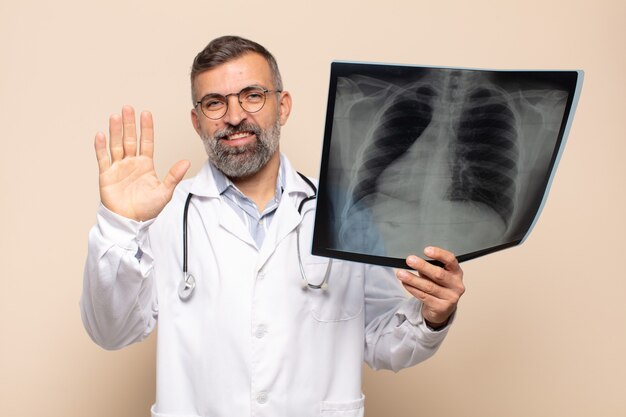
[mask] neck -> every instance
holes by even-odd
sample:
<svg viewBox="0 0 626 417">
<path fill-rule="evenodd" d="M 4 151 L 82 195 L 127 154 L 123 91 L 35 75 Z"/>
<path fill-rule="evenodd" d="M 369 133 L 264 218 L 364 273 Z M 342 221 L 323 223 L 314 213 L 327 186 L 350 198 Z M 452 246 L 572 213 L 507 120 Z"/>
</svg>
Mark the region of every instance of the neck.
<svg viewBox="0 0 626 417">
<path fill-rule="evenodd" d="M 231 180 L 243 194 L 254 202 L 261 213 L 267 204 L 275 195 L 276 185 L 280 163 L 280 152 L 277 150 L 268 162 L 256 174 L 243 178 L 231 178 Z"/>
</svg>

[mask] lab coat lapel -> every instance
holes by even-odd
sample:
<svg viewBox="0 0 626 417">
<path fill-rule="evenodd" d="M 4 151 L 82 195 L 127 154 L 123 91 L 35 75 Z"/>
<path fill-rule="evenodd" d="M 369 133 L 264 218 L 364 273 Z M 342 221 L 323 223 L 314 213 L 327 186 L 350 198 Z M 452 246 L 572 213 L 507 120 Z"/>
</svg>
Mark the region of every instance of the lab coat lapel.
<svg viewBox="0 0 626 417">
<path fill-rule="evenodd" d="M 282 240 L 298 226 L 301 221 L 301 217 L 296 208 L 294 200 L 291 196 L 284 195 L 278 207 L 262 246 L 260 252 L 258 268 L 261 268 L 273 253 Z"/>
<path fill-rule="evenodd" d="M 208 213 L 216 212 L 218 225 L 230 233 L 237 238 L 254 247 L 256 246 L 250 234 L 242 220 L 236 214 L 222 199 L 216 186 L 211 169 L 207 160 L 193 183 L 190 191 L 195 195 L 199 197 L 208 197 L 208 201 L 219 206 L 216 211 L 212 211 L 207 208 L 203 208 L 199 203 L 197 208 L 201 216 L 203 224 L 208 235 L 211 236 L 210 230 L 215 230 L 210 227 L 211 219 L 205 219 Z"/>
<path fill-rule="evenodd" d="M 277 246 L 292 232 L 298 227 L 302 220 L 302 215 L 298 213 L 297 206 L 302 199 L 313 192 L 292 167 L 289 161 L 285 157 L 281 155 L 281 164 L 284 164 L 285 180 L 285 188 L 274 218 L 266 236 L 260 252 L 258 268 L 260 269 L 274 252 Z"/>
<path fill-rule="evenodd" d="M 244 242 L 256 248 L 256 244 L 253 240 L 251 234 L 242 220 L 234 211 L 230 206 L 220 199 L 219 202 L 220 206 L 219 213 L 219 226 Z"/>
</svg>

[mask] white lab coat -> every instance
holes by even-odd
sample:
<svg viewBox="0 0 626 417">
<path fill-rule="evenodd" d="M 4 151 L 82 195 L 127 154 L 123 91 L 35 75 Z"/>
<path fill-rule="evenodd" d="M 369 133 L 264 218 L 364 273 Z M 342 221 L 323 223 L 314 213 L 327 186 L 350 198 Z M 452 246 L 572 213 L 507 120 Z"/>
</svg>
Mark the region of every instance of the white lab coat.
<svg viewBox="0 0 626 417">
<path fill-rule="evenodd" d="M 310 255 L 315 205 L 313 201 L 305 204 L 302 217 L 297 210 L 299 202 L 312 191 L 283 156 L 280 161 L 286 167 L 285 190 L 262 247 L 258 250 L 240 218 L 219 196 L 209 166 L 205 165 L 195 178 L 184 181 L 177 187 L 172 200 L 155 220 L 142 223 L 119 217 L 101 206 L 98 212 L 98 223 L 91 229 L 81 305 L 81 314 L 86 329 L 95 342 L 107 349 L 117 349 L 147 337 L 159 321 L 157 357 L 157 396 L 152 411 L 152 417 L 275 416 L 362 416 L 364 400 L 361 389 L 361 367 L 364 359 L 371 367 L 398 370 L 426 359 L 436 351 L 447 331 L 430 331 L 422 319 L 419 302 L 405 293 L 390 269 L 334 260 L 327 292 L 301 289 L 295 230 L 300 226 L 304 268 L 311 283 L 321 282 L 328 260 Z M 189 192 L 193 193 L 188 217 L 189 271 L 198 281 L 191 300 L 180 301 L 177 290 L 182 277 L 182 223 L 184 202 Z"/>
</svg>

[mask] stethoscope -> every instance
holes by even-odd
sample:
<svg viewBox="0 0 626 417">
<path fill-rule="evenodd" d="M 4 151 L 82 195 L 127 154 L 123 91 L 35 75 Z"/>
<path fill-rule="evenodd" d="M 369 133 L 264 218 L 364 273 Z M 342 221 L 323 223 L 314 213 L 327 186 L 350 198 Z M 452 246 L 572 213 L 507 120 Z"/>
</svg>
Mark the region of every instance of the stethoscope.
<svg viewBox="0 0 626 417">
<path fill-rule="evenodd" d="M 183 216 L 183 278 L 179 284 L 178 293 L 179 297 L 182 301 L 186 301 L 190 299 L 197 285 L 196 280 L 192 274 L 188 273 L 188 248 L 187 225 L 188 211 L 191 200 L 194 195 L 189 193 L 185 202 Z M 303 265 L 300 244 L 300 225 L 296 227 L 297 241 L 297 252 L 302 281 L 301 282 L 301 288 L 304 290 L 311 289 L 327 291 L 328 287 L 328 280 L 333 259 L 329 259 L 323 279 L 320 284 L 313 284 L 308 281 Z M 301 216 L 304 204 L 317 198 L 317 187 L 305 176 L 298 172 L 300 176 L 309 186 L 313 190 L 313 194 L 304 198 L 300 203 L 298 207 L 298 212 Z"/>
</svg>

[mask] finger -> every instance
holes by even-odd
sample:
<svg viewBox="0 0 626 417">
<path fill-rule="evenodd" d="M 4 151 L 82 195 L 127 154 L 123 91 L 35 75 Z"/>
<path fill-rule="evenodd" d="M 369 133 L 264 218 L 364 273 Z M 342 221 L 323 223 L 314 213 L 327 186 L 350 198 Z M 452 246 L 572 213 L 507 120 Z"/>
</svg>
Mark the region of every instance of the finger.
<svg viewBox="0 0 626 417">
<path fill-rule="evenodd" d="M 412 255 L 407 258 L 406 262 L 408 266 L 416 271 L 421 275 L 439 283 L 445 282 L 448 272 L 443 268 L 432 264 L 414 255 Z"/>
<path fill-rule="evenodd" d="M 107 170 L 110 166 L 110 161 L 109 154 L 106 148 L 106 138 L 103 132 L 98 132 L 95 137 L 94 144 L 96 156 L 98 163 L 99 172 L 102 173 Z"/>
<path fill-rule="evenodd" d="M 444 287 L 429 279 L 417 275 L 409 271 L 403 270 L 398 270 L 396 274 L 398 278 L 405 287 L 411 287 L 425 293 L 433 296 L 439 299 L 444 298 L 449 294 L 445 294 L 448 290 Z"/>
<path fill-rule="evenodd" d="M 136 156 L 137 142 L 136 130 L 135 113 L 132 107 L 127 105 L 122 108 L 123 132 L 123 149 L 125 157 L 131 157 Z"/>
<path fill-rule="evenodd" d="M 154 134 L 153 121 L 152 116 L 150 112 L 145 111 L 140 114 L 140 150 L 139 148 L 140 155 L 145 156 L 151 158 L 153 157 L 154 143 Z"/>
<path fill-rule="evenodd" d="M 122 135 L 123 137 L 122 119 L 120 115 L 116 114 L 110 116 L 109 121 L 110 151 L 112 164 L 122 159 L 124 155 L 123 145 L 122 141 L 123 141 Z"/>
<path fill-rule="evenodd" d="M 456 257 L 452 252 L 433 246 L 429 246 L 424 249 L 424 254 L 432 259 L 438 260 L 444 264 L 446 270 L 451 271 L 455 271 L 459 269 L 459 265 L 458 261 Z"/>
<path fill-rule="evenodd" d="M 413 296 L 427 306 L 432 310 L 434 309 L 439 310 L 439 309 L 443 310 L 444 309 L 442 305 L 442 300 L 432 295 L 427 293 L 407 284 L 403 284 L 404 288 Z"/>
<path fill-rule="evenodd" d="M 175 187 L 183 178 L 190 166 L 190 162 L 186 160 L 181 160 L 174 165 L 170 170 L 166 176 L 163 182 L 164 186 L 167 188 L 169 193 L 173 192 Z"/>
</svg>

